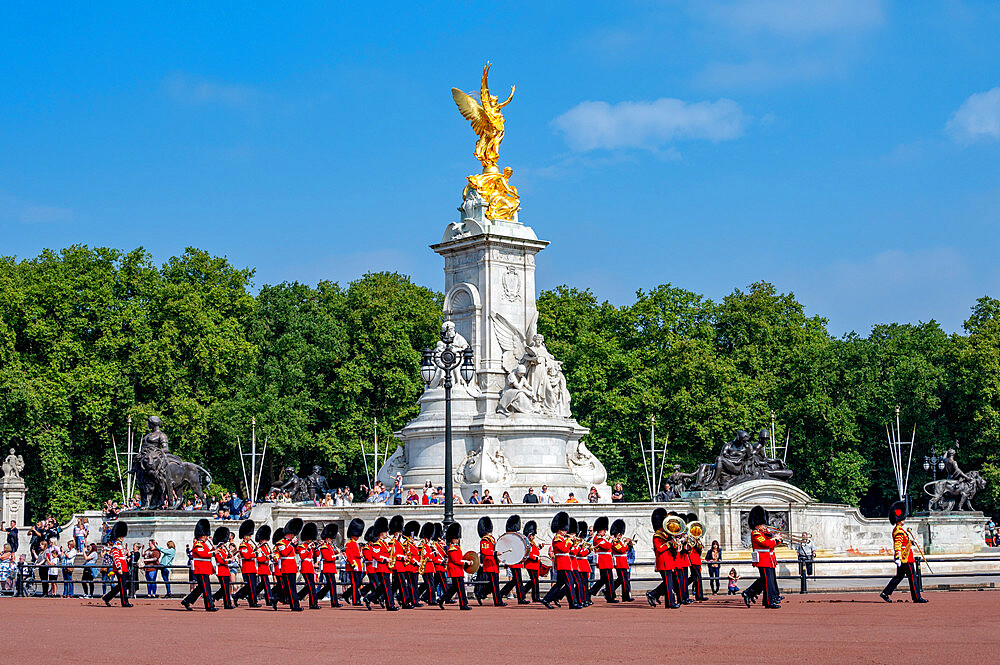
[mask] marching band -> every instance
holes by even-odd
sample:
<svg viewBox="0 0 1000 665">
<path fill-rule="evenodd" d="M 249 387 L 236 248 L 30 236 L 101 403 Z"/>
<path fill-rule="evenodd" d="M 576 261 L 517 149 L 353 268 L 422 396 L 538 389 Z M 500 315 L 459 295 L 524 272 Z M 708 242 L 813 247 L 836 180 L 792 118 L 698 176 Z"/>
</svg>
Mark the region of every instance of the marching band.
<svg viewBox="0 0 1000 665">
<path fill-rule="evenodd" d="M 538 541 L 536 522 L 511 515 L 501 536 L 495 538 L 491 518 L 481 517 L 476 528 L 480 537 L 479 551 L 462 552 L 460 524 L 404 522 L 403 516 L 379 517 L 367 531 L 363 519 L 352 519 L 346 529 L 344 548 L 336 546 L 337 524 L 326 524 L 320 534 L 316 523 L 294 518 L 273 532 L 265 525 L 256 530 L 252 519 L 240 523 L 238 544 L 230 541 L 229 528 L 219 527 L 212 535 L 210 521 L 201 518 L 195 527 L 192 560 L 192 591 L 180 602 L 187 610 L 201 597 L 206 611 L 217 611 L 216 600 L 229 610 L 245 599 L 250 607 L 259 607 L 259 599 L 276 611 L 281 603 L 293 611 L 303 611 L 298 601 L 308 599 L 308 609 L 320 609 L 320 600 L 328 596 L 332 608 L 380 606 L 387 611 L 458 602 L 460 610 L 470 610 L 465 584 L 466 575 L 479 573 L 473 597 L 479 602 L 491 595 L 495 606 L 504 606 L 511 591 L 519 604 L 539 603 L 549 610 L 560 606 L 563 599 L 571 610 L 593 605 L 592 598 L 602 592 L 606 603 L 632 602 L 630 554 L 636 541 L 625 536 L 625 520 L 598 517 L 592 530 L 560 510 L 551 521 L 551 543 Z M 652 514 L 652 551 L 659 584 L 645 594 L 649 605 L 671 609 L 706 600 L 701 579 L 704 527 L 693 512 L 683 515 L 657 507 Z M 741 595 L 748 608 L 761 597 L 764 609 L 779 609 L 781 598 L 775 575 L 775 548 L 793 537 L 769 526 L 766 509 L 756 505 L 748 514 L 752 559 L 759 576 Z M 915 566 L 913 535 L 905 529 L 906 507 L 901 501 L 890 508 L 897 573 L 880 595 L 886 602 L 904 577 L 909 580 L 912 602 L 924 603 Z M 125 590 L 128 562 L 123 541 L 128 531 L 127 523 L 117 522 L 112 533 L 112 557 L 117 583 L 103 599 L 107 605 L 117 595 L 125 607 L 130 607 Z M 555 580 L 543 597 L 540 582 L 554 570 Z M 240 567 L 242 586 L 233 593 L 232 569 Z M 596 554 L 597 576 L 591 586 L 590 554 Z M 501 566 L 510 570 L 510 579 L 500 587 Z M 344 582 L 338 591 L 338 565 L 344 561 Z M 215 575 L 220 586 L 213 595 L 210 576 Z"/>
</svg>

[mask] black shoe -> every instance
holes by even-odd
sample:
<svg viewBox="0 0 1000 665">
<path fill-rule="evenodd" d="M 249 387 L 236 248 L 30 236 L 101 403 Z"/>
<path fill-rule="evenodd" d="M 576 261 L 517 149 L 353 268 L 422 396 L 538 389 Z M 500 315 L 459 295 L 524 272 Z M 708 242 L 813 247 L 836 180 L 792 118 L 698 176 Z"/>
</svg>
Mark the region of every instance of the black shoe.
<svg viewBox="0 0 1000 665">
<path fill-rule="evenodd" d="M 561 605 L 559 601 L 557 600 L 553 600 L 552 603 L 557 608 L 561 608 Z"/>
<path fill-rule="evenodd" d="M 634 602 L 635 599 L 633 597 L 629 596 L 622 599 L 623 602 Z"/>
<path fill-rule="evenodd" d="M 126 603 L 121 606 L 128 608 L 135 606 L 131 603 Z M 921 601 L 916 601 L 919 602 Z"/>
<path fill-rule="evenodd" d="M 766 609 L 780 609 L 780 604 L 776 603 L 775 604 L 767 605 L 762 606 Z"/>
<path fill-rule="evenodd" d="M 471 607 L 468 605 L 463 605 L 465 606 L 460 606 L 460 608 L 458 609 L 465 611 L 471 611 Z"/>
<path fill-rule="evenodd" d="M 218 608 L 214 607 L 211 607 L 206 609 L 207 612 L 214 612 L 218 611 Z"/>
<path fill-rule="evenodd" d="M 555 609 L 551 603 L 550 602 L 543 599 L 543 600 L 540 601 L 543 605 L 545 607 L 548 609 Z"/>
<path fill-rule="evenodd" d="M 370 601 L 366 596 L 363 600 L 365 606 L 368 611 L 371 611 L 371 605 Z"/>
<path fill-rule="evenodd" d="M 507 603 L 502 601 L 498 603 L 494 603 L 495 606 L 499 607 L 503 607 L 507 606 Z"/>
<path fill-rule="evenodd" d="M 102 598 L 104 602 L 107 607 L 110 607 L 110 602 L 108 599 L 104 599 Z"/>
<path fill-rule="evenodd" d="M 444 610 L 444 605 L 445 603 L 443 599 L 439 599 L 437 602 L 438 607 L 443 610 Z"/>
<path fill-rule="evenodd" d="M 531 602 L 527 600 L 519 600 L 518 599 L 517 604 L 522 605 L 526 605 L 531 604 Z"/>
<path fill-rule="evenodd" d="M 879 594 L 882 599 L 886 602 L 888 603 L 892 603 L 892 600 L 884 591 Z"/>
<path fill-rule="evenodd" d="M 397 606 L 387 607 L 387 611 L 399 611 L 400 608 Z"/>
<path fill-rule="evenodd" d="M 309 608 L 307 609 L 314 610 L 318 610 L 322 609 L 321 606 L 317 605 L 313 606 L 309 606 Z"/>
<path fill-rule="evenodd" d="M 646 591 L 645 595 L 648 602 L 651 607 L 656 607 L 657 603 L 656 599 L 653 595 L 651 591 Z"/>
<path fill-rule="evenodd" d="M 692 604 L 694 601 L 690 599 L 686 599 L 682 601 L 681 600 L 682 604 L 687 605 Z"/>
<path fill-rule="evenodd" d="M 581 605 L 571 604 L 570 606 L 569 604 L 569 609 L 572 610 L 582 609 L 582 607 Z"/>
<path fill-rule="evenodd" d="M 676 603 L 674 604 L 666 606 L 669 607 L 671 609 L 677 609 L 681 607 L 682 606 L 678 603 Z"/>
<path fill-rule="evenodd" d="M 622 602 L 617 599 L 611 599 L 607 600 L 607 603 L 611 604 L 615 604 L 620 602 Z"/>
<path fill-rule="evenodd" d="M 335 603 L 331 605 L 334 608 L 338 608 L 342 607 L 342 604 L 340 603 Z"/>
<path fill-rule="evenodd" d="M 743 598 L 745 605 L 749 608 L 753 602 L 751 598 L 746 592 L 742 592 L 741 594 Z"/>
<path fill-rule="evenodd" d="M 482 607 L 482 600 L 480 597 L 476 596 L 475 595 L 475 599 L 480 607 L 481 605 Z"/>
<path fill-rule="evenodd" d="M 912 602 L 919 603 L 925 603 L 929 602 L 928 599 L 922 597 Z"/>
<path fill-rule="evenodd" d="M 424 604 L 419 602 L 412 605 L 410 606 L 413 608 L 419 608 L 424 606 Z"/>
<path fill-rule="evenodd" d="M 278 604 L 279 603 L 275 602 L 271 604 L 272 609 L 275 611 L 279 610 L 278 609 Z"/>
</svg>

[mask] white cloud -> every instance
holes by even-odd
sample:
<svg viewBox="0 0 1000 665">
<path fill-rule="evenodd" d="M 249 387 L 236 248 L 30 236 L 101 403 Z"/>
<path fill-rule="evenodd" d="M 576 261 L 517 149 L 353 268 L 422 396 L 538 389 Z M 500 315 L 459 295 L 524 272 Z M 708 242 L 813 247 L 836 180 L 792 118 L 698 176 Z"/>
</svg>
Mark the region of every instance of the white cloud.
<svg viewBox="0 0 1000 665">
<path fill-rule="evenodd" d="M 710 102 L 689 103 L 678 99 L 662 98 L 651 102 L 629 101 L 612 104 L 601 101 L 584 101 L 552 121 L 553 126 L 562 133 L 571 149 L 582 152 L 598 149 L 640 148 L 655 151 L 674 141 L 681 140 L 703 139 L 715 142 L 733 139 L 742 135 L 748 119 L 737 102 L 727 99 Z"/>
<path fill-rule="evenodd" d="M 884 2 L 880 0 L 737 0 L 708 5 L 709 16 L 716 21 L 727 25 L 736 30 L 751 32 L 765 32 L 790 37 L 810 37 L 816 35 L 864 30 L 880 26 L 884 23 Z"/>
<path fill-rule="evenodd" d="M 164 89 L 168 97 L 176 103 L 189 106 L 202 105 L 220 105 L 235 108 L 246 108 L 255 104 L 261 95 L 258 90 L 248 86 L 225 83 L 191 75 L 183 72 L 176 72 L 167 76 L 164 80 Z"/>
<path fill-rule="evenodd" d="M 954 139 L 963 143 L 971 143 L 979 140 L 1000 139 L 1000 87 L 995 87 L 988 91 L 974 94 L 967 98 L 947 123 L 945 130 Z"/>
</svg>

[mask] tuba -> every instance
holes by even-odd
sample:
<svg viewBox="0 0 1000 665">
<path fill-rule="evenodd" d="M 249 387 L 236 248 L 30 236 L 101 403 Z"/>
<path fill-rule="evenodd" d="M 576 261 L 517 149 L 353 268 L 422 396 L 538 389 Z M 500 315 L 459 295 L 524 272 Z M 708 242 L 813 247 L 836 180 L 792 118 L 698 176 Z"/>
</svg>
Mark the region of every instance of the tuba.
<svg viewBox="0 0 1000 665">
<path fill-rule="evenodd" d="M 678 516 L 671 515 L 664 520 L 663 529 L 668 535 L 675 537 L 683 536 L 687 531 L 687 526 L 683 519 Z"/>
</svg>

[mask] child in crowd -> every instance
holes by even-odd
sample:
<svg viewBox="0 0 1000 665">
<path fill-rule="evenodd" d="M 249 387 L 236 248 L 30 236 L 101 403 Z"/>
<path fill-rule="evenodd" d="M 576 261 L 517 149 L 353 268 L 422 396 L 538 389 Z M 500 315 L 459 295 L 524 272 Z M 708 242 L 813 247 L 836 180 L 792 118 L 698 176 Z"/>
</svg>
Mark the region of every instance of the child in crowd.
<svg viewBox="0 0 1000 665">
<path fill-rule="evenodd" d="M 728 595 L 734 595 L 739 592 L 738 581 L 742 578 L 737 572 L 735 568 L 731 568 L 728 575 Z"/>
</svg>

